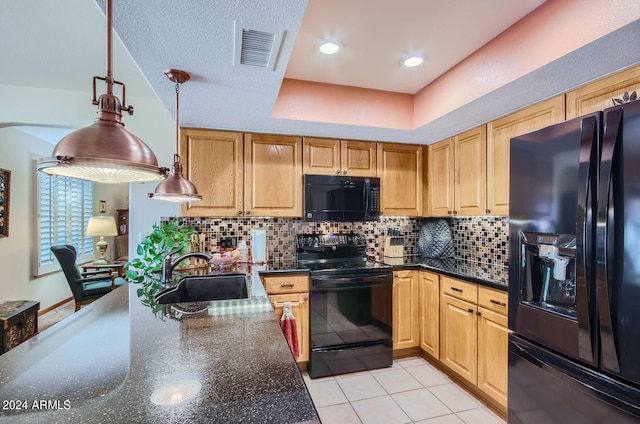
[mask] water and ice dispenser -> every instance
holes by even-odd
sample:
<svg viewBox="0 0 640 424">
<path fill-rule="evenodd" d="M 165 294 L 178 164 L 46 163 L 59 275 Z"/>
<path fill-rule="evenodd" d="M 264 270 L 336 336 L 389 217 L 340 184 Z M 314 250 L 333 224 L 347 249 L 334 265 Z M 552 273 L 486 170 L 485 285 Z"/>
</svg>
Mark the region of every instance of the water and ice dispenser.
<svg viewBox="0 0 640 424">
<path fill-rule="evenodd" d="M 522 232 L 521 237 L 521 279 L 524 283 L 521 292 L 521 302 L 570 317 L 575 317 L 576 311 L 576 282 L 575 273 L 576 243 L 575 236 L 543 233 Z"/>
</svg>

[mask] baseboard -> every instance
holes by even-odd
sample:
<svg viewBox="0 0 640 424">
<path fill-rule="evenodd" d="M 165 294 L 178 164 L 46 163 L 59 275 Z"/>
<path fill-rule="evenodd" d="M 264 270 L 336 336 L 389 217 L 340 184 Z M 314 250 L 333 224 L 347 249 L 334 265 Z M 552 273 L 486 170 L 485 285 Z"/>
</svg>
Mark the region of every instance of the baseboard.
<svg viewBox="0 0 640 424">
<path fill-rule="evenodd" d="M 423 351 L 418 347 L 411 347 L 413 348 L 395 349 L 393 351 L 393 359 L 399 359 L 407 357 L 420 356 L 421 356 Z"/>
<path fill-rule="evenodd" d="M 39 316 L 40 316 L 57 308 L 68 302 L 73 301 L 73 297 L 69 297 L 47 308 L 39 310 L 38 315 Z"/>
</svg>

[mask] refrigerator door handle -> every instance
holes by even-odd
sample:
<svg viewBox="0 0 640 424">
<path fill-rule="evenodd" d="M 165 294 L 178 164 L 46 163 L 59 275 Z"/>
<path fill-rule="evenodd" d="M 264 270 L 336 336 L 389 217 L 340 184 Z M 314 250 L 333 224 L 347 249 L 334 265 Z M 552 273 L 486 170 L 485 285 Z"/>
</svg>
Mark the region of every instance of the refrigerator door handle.
<svg viewBox="0 0 640 424">
<path fill-rule="evenodd" d="M 613 161 L 621 125 L 623 108 L 608 110 L 606 116 L 602 147 L 598 192 L 598 208 L 596 234 L 597 286 L 598 315 L 600 324 L 601 354 L 602 368 L 616 373 L 620 372 L 618 357 L 615 340 L 610 299 L 610 286 L 613 282 L 608 280 L 613 264 L 613 243 L 614 231 L 613 204 L 610 204 L 613 176 Z"/>
<path fill-rule="evenodd" d="M 578 179 L 579 184 L 576 214 L 576 290 L 577 316 L 579 331 L 578 337 L 579 349 L 579 358 L 595 366 L 597 359 L 597 319 L 595 313 L 595 295 L 593 287 L 594 273 L 592 263 L 587 258 L 592 257 L 594 237 L 593 228 L 593 205 L 597 183 L 598 137 L 598 118 L 594 115 L 583 118 L 581 122 L 581 135 L 579 156 Z"/>
</svg>

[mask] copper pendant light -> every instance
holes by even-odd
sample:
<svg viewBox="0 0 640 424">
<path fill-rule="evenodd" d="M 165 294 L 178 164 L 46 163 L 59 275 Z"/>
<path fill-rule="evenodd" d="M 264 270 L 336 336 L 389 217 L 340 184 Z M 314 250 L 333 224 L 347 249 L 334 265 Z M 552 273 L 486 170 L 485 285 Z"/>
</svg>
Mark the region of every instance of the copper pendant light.
<svg viewBox="0 0 640 424">
<path fill-rule="evenodd" d="M 122 85 L 123 104 L 126 102 L 125 85 L 113 79 L 112 72 L 112 0 L 106 0 L 107 42 L 107 77 L 93 76 L 93 104 L 98 106 L 97 117 L 92 125 L 75 131 L 66 136 L 56 145 L 50 158 L 43 158 L 38 161 L 38 170 L 53 175 L 59 175 L 106 183 L 161 181 L 166 177 L 167 168 L 159 168 L 156 157 L 149 147 L 139 138 L 125 130 L 122 121 L 122 110 L 133 116 L 133 106 L 123 107 L 119 99 L 113 93 L 113 84 Z M 96 99 L 96 80 L 106 81 L 107 92 Z"/>
<path fill-rule="evenodd" d="M 174 161 L 172 171 L 168 178 L 157 186 L 154 193 L 149 193 L 149 198 L 174 202 L 183 202 L 198 201 L 202 200 L 202 195 L 199 195 L 194 184 L 182 176 L 182 167 L 179 152 L 179 91 L 180 85 L 190 79 L 189 73 L 184 71 L 173 69 L 165 70 L 165 74 L 175 85 L 176 98 L 175 107 L 176 132 L 175 137 L 176 141 L 175 148 Z"/>
</svg>

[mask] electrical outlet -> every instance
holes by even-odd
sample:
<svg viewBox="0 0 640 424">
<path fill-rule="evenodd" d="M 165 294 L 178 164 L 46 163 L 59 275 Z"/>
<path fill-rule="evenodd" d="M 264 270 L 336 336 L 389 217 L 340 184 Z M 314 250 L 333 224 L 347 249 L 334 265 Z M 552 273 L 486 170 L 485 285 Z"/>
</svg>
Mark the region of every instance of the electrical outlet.
<svg viewBox="0 0 640 424">
<path fill-rule="evenodd" d="M 237 244 L 238 238 L 236 237 L 220 237 L 220 243 L 219 241 L 220 248 L 225 249 L 233 249 L 237 248 Z"/>
</svg>

